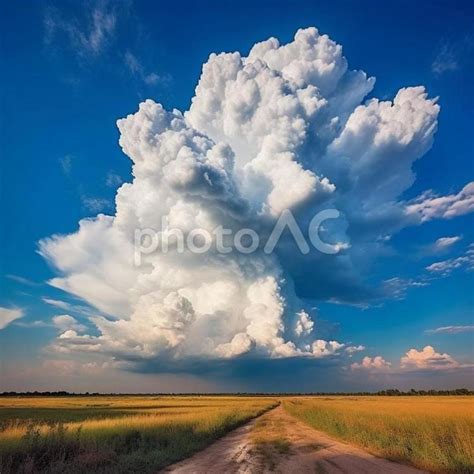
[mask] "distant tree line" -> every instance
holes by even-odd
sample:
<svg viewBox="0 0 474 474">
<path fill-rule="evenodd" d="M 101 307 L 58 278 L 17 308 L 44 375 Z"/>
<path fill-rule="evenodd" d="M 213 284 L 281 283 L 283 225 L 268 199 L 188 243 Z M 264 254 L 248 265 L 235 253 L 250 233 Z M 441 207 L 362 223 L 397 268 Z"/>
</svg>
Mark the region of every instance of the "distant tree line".
<svg viewBox="0 0 474 474">
<path fill-rule="evenodd" d="M 17 392 L 13 391 L 0 393 L 0 397 L 71 397 L 86 396 L 90 397 L 107 396 L 164 396 L 168 397 L 177 396 L 191 396 L 195 397 L 216 396 L 238 396 L 242 397 L 255 396 L 267 397 L 272 396 L 372 396 L 431 396 L 474 395 L 474 391 L 466 388 L 460 388 L 449 390 L 416 390 L 412 388 L 408 391 L 401 391 L 397 389 L 390 389 L 372 392 L 291 392 L 252 393 L 250 392 L 226 393 L 106 393 L 90 392 L 80 393 L 61 391 L 47 391 L 41 392 L 37 391 L 29 392 Z"/>
</svg>

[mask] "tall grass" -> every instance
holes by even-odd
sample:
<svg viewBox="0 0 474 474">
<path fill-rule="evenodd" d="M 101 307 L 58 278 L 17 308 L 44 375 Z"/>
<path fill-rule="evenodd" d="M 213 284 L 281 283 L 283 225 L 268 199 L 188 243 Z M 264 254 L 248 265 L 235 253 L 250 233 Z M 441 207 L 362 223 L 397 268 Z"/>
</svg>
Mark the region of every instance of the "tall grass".
<svg viewBox="0 0 474 474">
<path fill-rule="evenodd" d="M 91 403 L 85 398 L 72 401 L 48 399 L 12 400 L 12 405 L 27 410 L 35 416 L 28 420 L 20 416 L 5 423 L 0 435 L 0 473 L 77 473 L 91 472 L 108 473 L 135 472 L 143 473 L 152 472 L 185 457 L 204 447 L 227 432 L 275 405 L 275 401 L 270 399 L 177 397 L 171 398 L 141 398 L 121 399 L 116 397 L 106 406 L 98 402 L 98 415 L 86 420 L 58 423 L 58 413 L 62 413 L 65 420 L 71 419 L 71 410 L 80 410 Z M 53 416 L 54 420 L 46 419 L 42 410 L 49 409 L 53 404 L 58 404 L 58 412 Z M 129 409 L 126 415 L 103 418 L 104 412 Z"/>
<path fill-rule="evenodd" d="M 361 446 L 376 454 L 401 462 L 408 463 L 425 470 L 442 473 L 474 473 L 474 449 L 473 445 L 474 425 L 474 400 L 468 397 L 313 397 L 288 400 L 283 403 L 287 411 L 315 428 L 341 439 Z"/>
</svg>

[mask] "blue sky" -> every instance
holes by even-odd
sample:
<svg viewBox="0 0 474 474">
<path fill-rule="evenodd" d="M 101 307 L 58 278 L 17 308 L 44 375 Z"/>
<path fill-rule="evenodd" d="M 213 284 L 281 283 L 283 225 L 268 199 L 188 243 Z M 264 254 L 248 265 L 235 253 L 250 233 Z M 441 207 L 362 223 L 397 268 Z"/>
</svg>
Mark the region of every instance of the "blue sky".
<svg viewBox="0 0 474 474">
<path fill-rule="evenodd" d="M 131 161 L 121 150 L 116 120 L 136 112 L 139 103 L 149 97 L 169 109 L 188 110 L 203 66 L 211 53 L 239 51 L 245 57 L 254 43 L 275 36 L 282 45 L 291 41 L 297 29 L 314 26 L 342 46 L 351 69 L 362 69 L 378 80 L 366 99 L 392 100 L 401 87 L 424 85 L 430 97 L 439 97 L 438 127 L 432 148 L 412 165 L 417 179 L 398 198 L 407 203 L 429 190 L 439 196 L 455 196 L 474 178 L 472 130 L 473 110 L 474 8 L 470 2 L 374 2 L 260 2 L 180 2 L 167 5 L 156 2 L 53 2 L 5 3 L 0 27 L 2 32 L 1 211 L 3 219 L 0 236 L 1 308 L 21 310 L 22 316 L 0 330 L 3 389 L 60 388 L 94 390 L 100 377 L 103 390 L 126 390 L 132 379 L 148 390 L 284 390 L 290 380 L 296 390 L 371 389 L 389 386 L 473 386 L 466 373 L 473 362 L 473 295 L 472 260 L 435 276 L 426 270 L 429 265 L 466 257 L 474 237 L 471 202 L 469 209 L 448 218 L 429 219 L 421 225 L 407 226 L 392 235 L 385 251 L 366 268 L 364 278 L 379 289 L 384 281 L 396 278 L 397 294 L 355 305 L 330 302 L 316 294 L 305 294 L 305 307 L 317 307 L 318 338 L 366 347 L 343 362 L 336 358 L 312 363 L 293 361 L 229 361 L 209 372 L 191 364 L 163 369 L 161 358 L 131 367 L 111 369 L 106 378 L 102 372 L 111 355 L 58 354 L 50 349 L 62 326 L 51 322 L 53 317 L 66 313 L 85 326 L 92 310 L 89 303 L 46 283 L 58 274 L 38 252 L 38 241 L 52 235 L 75 233 L 80 219 L 102 213 L 114 215 L 114 196 L 120 183 L 131 181 Z M 394 368 L 409 349 L 421 350 L 432 345 L 437 356 L 447 355 L 458 364 L 449 370 L 414 364 L 415 371 L 405 372 Z M 379 373 L 370 364 L 379 355 L 393 367 Z M 366 368 L 350 370 L 351 363 L 360 363 L 364 356 L 370 357 Z M 460 237 L 452 242 L 435 242 L 446 237 Z M 449 326 L 455 329 L 426 332 Z"/>
</svg>

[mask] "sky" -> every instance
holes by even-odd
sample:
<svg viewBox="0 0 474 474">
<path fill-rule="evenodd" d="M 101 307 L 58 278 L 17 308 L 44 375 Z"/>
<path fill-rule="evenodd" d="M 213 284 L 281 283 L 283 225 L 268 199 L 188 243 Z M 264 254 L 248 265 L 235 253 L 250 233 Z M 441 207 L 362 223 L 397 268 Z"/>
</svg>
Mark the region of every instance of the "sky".
<svg viewBox="0 0 474 474">
<path fill-rule="evenodd" d="M 0 21 L 2 74 L 0 197 L 0 390 L 54 390 L 123 392 L 276 391 L 355 391 L 359 390 L 473 387 L 474 168 L 473 151 L 474 8 L 471 2 L 298 1 L 294 2 L 173 2 L 119 1 L 5 3 Z M 187 235 L 194 229 L 254 229 L 260 237 L 268 236 L 288 210 L 309 242 L 308 225 L 315 214 L 335 209 L 339 216 L 323 222 L 319 232 L 331 252 L 312 247 L 302 255 L 288 228 L 273 252 L 216 252 L 144 251 L 136 263 L 136 232 L 161 230 L 164 216 L 169 228 Z"/>
</svg>

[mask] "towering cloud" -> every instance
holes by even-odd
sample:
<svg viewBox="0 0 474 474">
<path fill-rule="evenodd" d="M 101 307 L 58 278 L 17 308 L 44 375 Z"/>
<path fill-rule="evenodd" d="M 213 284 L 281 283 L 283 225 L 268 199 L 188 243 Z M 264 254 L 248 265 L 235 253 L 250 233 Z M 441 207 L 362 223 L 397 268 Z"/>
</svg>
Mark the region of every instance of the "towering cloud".
<svg viewBox="0 0 474 474">
<path fill-rule="evenodd" d="M 254 46 L 246 57 L 237 52 L 210 56 L 203 70 L 189 111 L 168 110 L 151 100 L 141 103 L 136 113 L 118 121 L 121 147 L 133 162 L 133 182 L 124 184 L 117 190 L 115 215 L 82 220 L 76 234 L 49 237 L 40 242 L 40 252 L 57 268 L 59 275 L 50 283 L 85 300 L 101 312 L 89 321 L 96 327 L 89 335 L 70 328 L 59 336 L 55 345 L 61 350 L 96 351 L 131 361 L 161 358 L 169 360 L 191 357 L 232 358 L 249 354 L 256 357 L 329 357 L 338 354 L 345 344 L 317 339 L 318 327 L 304 297 L 360 304 L 378 293 L 365 285 L 364 271 L 370 258 L 376 257 L 386 237 L 406 225 L 424 220 L 426 206 L 408 211 L 400 195 L 415 181 L 411 165 L 431 147 L 440 108 L 421 86 L 401 89 L 392 101 L 364 100 L 376 81 L 363 72 L 350 70 L 340 46 L 314 28 L 297 31 L 293 42 L 281 46 L 275 37 Z M 217 252 L 214 244 L 206 253 L 180 249 L 177 233 L 188 237 L 197 228 L 207 232 L 212 244 L 217 243 L 216 229 L 227 228 L 234 234 L 244 227 L 256 230 L 259 236 L 267 236 L 283 212 L 290 210 L 305 234 L 310 219 L 319 211 L 336 208 L 341 217 L 325 222 L 319 236 L 340 252 L 328 255 L 313 248 L 304 256 L 286 233 L 273 253 L 267 254 L 260 245 L 253 253 Z M 168 242 L 168 252 L 157 251 L 144 254 L 139 265 L 134 259 L 135 230 L 159 230 L 158 243 Z"/>
</svg>

